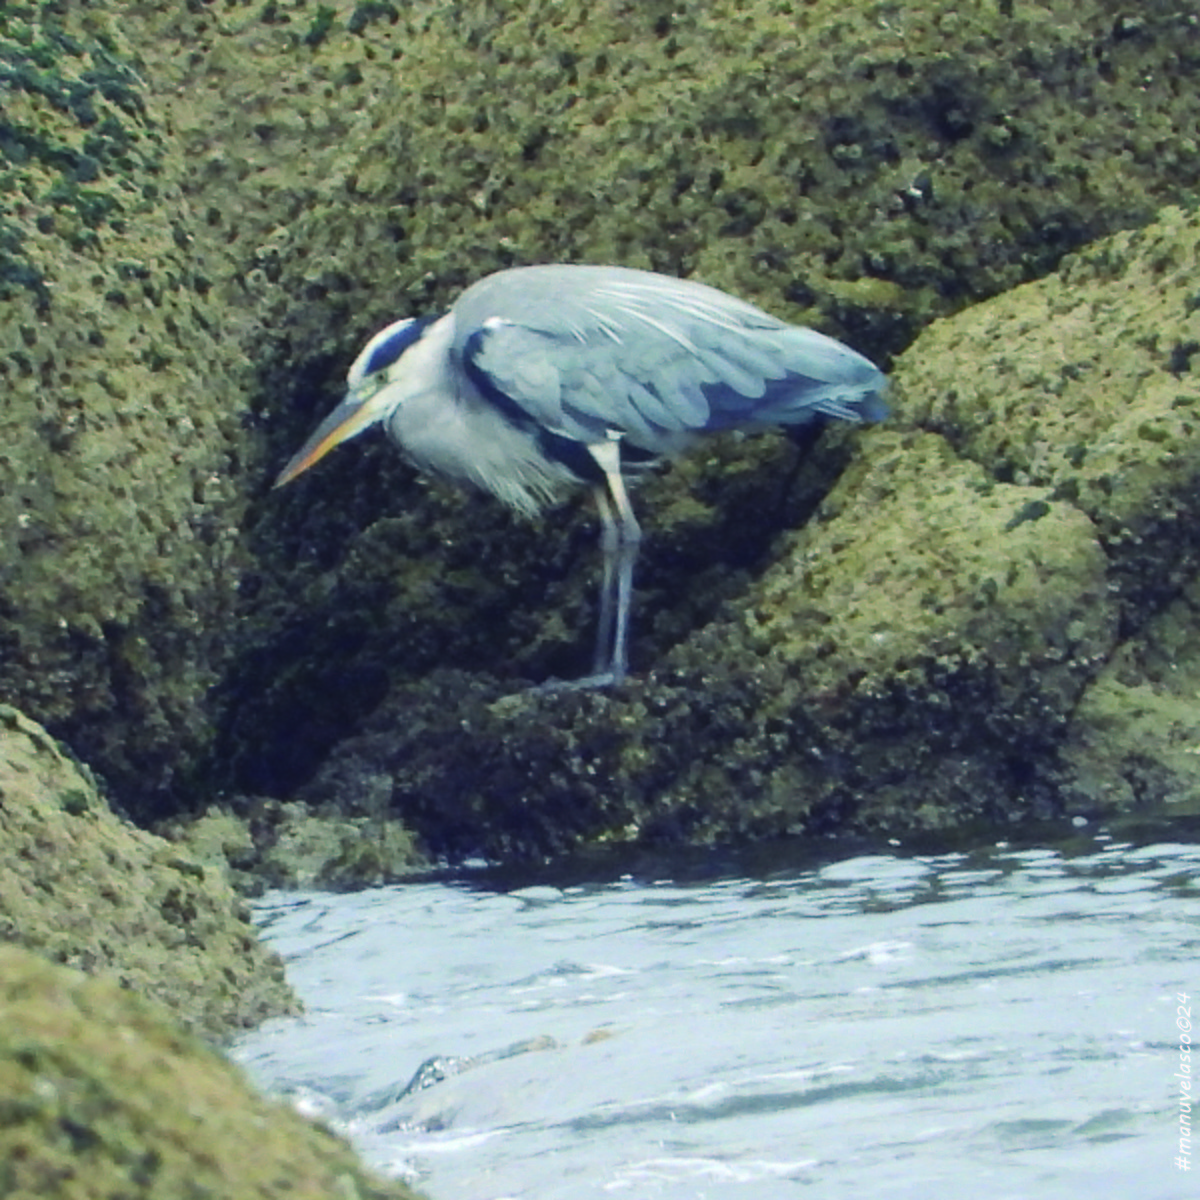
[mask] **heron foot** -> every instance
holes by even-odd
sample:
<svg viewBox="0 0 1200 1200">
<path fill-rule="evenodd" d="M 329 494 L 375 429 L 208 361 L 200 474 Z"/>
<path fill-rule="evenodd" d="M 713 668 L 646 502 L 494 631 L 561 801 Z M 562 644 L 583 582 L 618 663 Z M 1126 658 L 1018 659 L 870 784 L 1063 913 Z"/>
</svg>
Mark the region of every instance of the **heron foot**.
<svg viewBox="0 0 1200 1200">
<path fill-rule="evenodd" d="M 619 673 L 611 670 L 592 674 L 573 680 L 550 679 L 534 686 L 528 690 L 534 693 L 592 689 L 614 686 L 624 682 L 625 676 L 623 672 Z"/>
</svg>

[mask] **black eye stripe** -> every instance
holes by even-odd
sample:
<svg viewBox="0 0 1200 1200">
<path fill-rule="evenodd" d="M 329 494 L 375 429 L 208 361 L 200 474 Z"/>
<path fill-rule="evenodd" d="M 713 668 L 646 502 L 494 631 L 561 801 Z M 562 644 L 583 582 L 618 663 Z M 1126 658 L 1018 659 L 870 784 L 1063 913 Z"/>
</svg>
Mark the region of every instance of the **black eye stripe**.
<svg viewBox="0 0 1200 1200">
<path fill-rule="evenodd" d="M 369 375 L 384 369 L 399 359 L 405 351 L 419 340 L 426 327 L 436 320 L 437 316 L 425 316 L 409 322 L 375 347 L 363 368 L 363 375 Z"/>
</svg>

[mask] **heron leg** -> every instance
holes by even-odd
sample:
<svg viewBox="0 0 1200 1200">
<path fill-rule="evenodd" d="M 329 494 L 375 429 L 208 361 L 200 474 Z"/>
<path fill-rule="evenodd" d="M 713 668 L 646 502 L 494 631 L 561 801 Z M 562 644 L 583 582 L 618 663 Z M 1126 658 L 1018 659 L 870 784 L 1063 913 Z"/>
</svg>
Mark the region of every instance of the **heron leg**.
<svg viewBox="0 0 1200 1200">
<path fill-rule="evenodd" d="M 786 427 L 787 436 L 795 447 L 795 454 L 781 486 L 776 504 L 774 525 L 780 526 L 784 523 L 788 503 L 790 499 L 792 490 L 801 472 L 814 450 L 828 422 L 825 416 L 819 414 L 805 423 Z"/>
<path fill-rule="evenodd" d="M 641 532 L 628 497 L 620 471 L 620 447 L 618 438 L 590 446 L 589 451 L 605 475 L 606 487 L 604 494 L 596 493 L 602 522 L 601 547 L 604 559 L 597 651 L 596 674 L 609 676 L 614 683 L 622 682 L 628 669 L 628 634 L 631 604 L 633 571 L 639 548 Z"/>
<path fill-rule="evenodd" d="M 603 562 L 603 570 L 599 600 L 599 609 L 593 667 L 593 675 L 599 677 L 609 671 L 613 653 L 614 621 L 615 564 L 618 553 L 620 533 L 606 485 L 599 485 L 594 490 L 594 496 L 601 523 L 600 545 Z"/>
</svg>

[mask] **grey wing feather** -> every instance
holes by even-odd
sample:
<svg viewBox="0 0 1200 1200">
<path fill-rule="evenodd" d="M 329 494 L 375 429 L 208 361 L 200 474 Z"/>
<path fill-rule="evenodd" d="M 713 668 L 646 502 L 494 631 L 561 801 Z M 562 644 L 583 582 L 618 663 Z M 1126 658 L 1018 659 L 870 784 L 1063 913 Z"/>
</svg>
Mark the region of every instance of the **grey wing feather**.
<svg viewBox="0 0 1200 1200">
<path fill-rule="evenodd" d="M 455 347 L 468 373 L 490 393 L 551 432 L 584 442 L 604 440 L 612 431 L 649 450 L 663 449 L 674 435 L 746 425 L 802 423 L 822 413 L 858 420 L 880 416 L 883 375 L 862 356 L 817 332 L 785 324 L 749 304 L 704 285 L 622 268 L 572 266 L 514 268 L 488 277 L 466 291 L 455 305 Z"/>
</svg>

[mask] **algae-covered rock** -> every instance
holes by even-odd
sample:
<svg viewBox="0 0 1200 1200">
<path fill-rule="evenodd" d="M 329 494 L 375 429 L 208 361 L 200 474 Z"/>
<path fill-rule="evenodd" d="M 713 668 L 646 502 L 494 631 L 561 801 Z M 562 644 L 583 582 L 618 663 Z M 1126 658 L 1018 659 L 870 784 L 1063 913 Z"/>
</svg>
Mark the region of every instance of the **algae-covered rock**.
<svg viewBox="0 0 1200 1200">
<path fill-rule="evenodd" d="M 237 564 L 247 438 L 239 418 L 250 387 L 245 352 L 211 295 L 211 276 L 192 212 L 180 188 L 182 153 L 163 120 L 137 54 L 144 23 L 94 5 L 6 5 L 0 20 L 0 87 L 5 97 L 0 204 L 0 529 L 0 693 L 49 727 L 134 803 L 178 791 L 178 776 L 205 748 L 212 728 L 204 710 L 207 691 L 219 676 L 238 584 Z"/>
<path fill-rule="evenodd" d="M 313 775 L 331 745 L 364 725 L 389 695 L 439 669 L 530 681 L 578 671 L 590 616 L 590 529 L 564 508 L 555 535 L 513 522 L 490 501 L 426 489 L 384 452 L 347 453 L 295 487 L 267 500 L 267 482 L 331 399 L 361 339 L 397 316 L 440 308 L 479 274 L 517 261 L 611 261 L 697 277 L 843 337 L 884 363 L 934 317 L 1054 269 L 1064 254 L 1193 192 L 1200 175 L 1195 15 L 1171 0 L 984 4 L 753 0 L 678 7 L 558 0 L 398 4 L 148 3 L 129 6 L 12 4 L 0 13 L 5 135 L 0 141 L 0 526 L 0 692 L 72 746 L 139 820 L 206 806 L 215 785 L 284 797 Z M 820 502 L 845 458 L 823 450 L 778 522 L 743 518 L 767 502 L 753 488 L 755 456 L 719 449 L 647 497 L 664 522 L 648 529 L 639 661 L 659 661 L 764 573 L 776 535 Z M 1103 447 L 1064 488 L 1100 489 L 1087 511 L 1103 512 Z M 1169 450 L 1171 425 L 1137 435 Z M 1022 483 L 1019 449 L 999 482 Z"/>
<path fill-rule="evenodd" d="M 163 1010 L 106 980 L 91 979 L 13 946 L 0 948 L 0 1194 L 44 1200 L 104 1200 L 116 1196 L 140 1200 L 263 1200 L 305 1198 L 313 1200 L 412 1200 L 409 1188 L 370 1177 L 342 1139 L 256 1092 L 230 1063 L 173 1024 Z"/>
<path fill-rule="evenodd" d="M 345 818 L 334 804 L 325 813 L 314 813 L 303 804 L 260 798 L 242 797 L 236 814 L 227 807 L 210 809 L 203 816 L 160 825 L 158 830 L 185 848 L 188 855 L 228 876 L 235 886 L 251 895 L 268 887 L 315 888 L 327 890 L 349 890 L 395 881 L 429 867 L 408 829 L 397 820 L 362 816 Z"/>
<path fill-rule="evenodd" d="M 942 431 L 963 454 L 1040 492 L 1045 503 L 1069 503 L 1088 516 L 1109 561 L 1108 584 L 1124 636 L 1072 713 L 1060 783 L 1073 808 L 1098 813 L 1162 807 L 1177 813 L 1195 810 L 1198 792 L 1195 718 L 1197 622 L 1195 584 L 1200 555 L 1196 500 L 1200 453 L 1200 212 L 1172 209 L 1143 230 L 1118 235 L 1068 258 L 1054 277 L 1003 296 L 929 330 L 905 361 L 904 384 L 913 419 Z"/>
<path fill-rule="evenodd" d="M 894 832 L 1054 815 L 1052 796 L 1037 770 L 1050 759 L 1083 685 L 1114 644 L 1116 618 L 1106 581 L 1107 563 L 1088 518 L 1068 504 L 1041 505 L 1034 489 L 996 485 L 934 435 L 880 431 L 863 439 L 863 452 L 807 527 L 779 541 L 779 559 L 713 620 L 624 687 L 607 694 L 533 693 L 506 695 L 451 679 L 398 690 L 361 736 L 345 743 L 301 795 L 369 807 L 388 779 L 392 804 L 439 852 L 555 853 L 596 841 L 685 842 L 846 830 Z"/>
<path fill-rule="evenodd" d="M 362 18 L 365 6 L 343 0 L 313 40 L 311 10 L 176 15 L 178 30 L 151 50 L 160 75 L 176 74 L 188 89 L 174 105 L 176 127 L 194 162 L 196 187 L 219 201 L 213 225 L 255 255 L 247 283 L 275 333 L 302 358 L 343 350 L 343 319 L 362 332 L 445 297 L 478 275 L 512 262 L 570 260 L 621 263 L 692 275 L 895 348 L 931 315 L 1037 276 L 1054 266 L 1066 250 L 1151 213 L 1200 179 L 1192 15 L 1166 0 L 1140 5 L 1136 16 L 1112 0 L 1011 5 L 822 0 L 801 4 L 720 1 L 693 7 L 556 0 L 398 5 Z M 285 220 L 252 211 L 248 184 L 288 209 Z M 208 98 L 218 91 L 230 112 L 218 128 L 205 118 Z"/>
<path fill-rule="evenodd" d="M 1088 687 L 1072 716 L 1062 751 L 1060 785 L 1066 804 L 1077 811 L 1105 817 L 1121 814 L 1185 817 L 1200 815 L 1200 708 L 1195 701 L 1200 693 L 1200 615 L 1194 581 L 1184 586 L 1181 595 L 1132 639 L 1123 644 Z"/>
<path fill-rule="evenodd" d="M 269 119 L 249 107 L 228 139 L 191 117 L 185 134 L 209 172 L 193 174 L 234 248 L 255 235 L 254 301 L 265 315 L 272 453 L 280 465 L 331 403 L 355 348 L 388 319 L 444 307 L 467 282 L 498 266 L 538 260 L 613 261 L 705 278 L 795 320 L 812 322 L 884 361 L 932 317 L 1050 270 L 1067 250 L 1130 221 L 1147 221 L 1162 199 L 1184 194 L 1197 169 L 1190 25 L 1177 6 L 1153 5 L 1135 19 L 1114 3 L 1028 5 L 724 4 L 691 10 L 553 2 L 501 9 L 489 4 L 403 8 L 364 24 L 337 6 L 318 43 L 305 42 L 308 18 L 286 14 L 268 28 L 203 19 L 212 68 L 203 87 L 229 87 L 231 74 L 273 61 L 289 103 Z M 253 646 L 228 677 L 217 751 L 236 788 L 280 796 L 310 778 L 337 739 L 363 729 L 390 690 L 438 671 L 484 671 L 518 685 L 587 670 L 594 531 L 569 504 L 539 528 L 512 521 L 492 500 L 419 485 L 391 451 L 363 441 L 247 514 L 259 572 L 246 628 Z M 718 449 L 686 467 L 687 489 L 667 481 L 643 490 L 648 538 L 639 577 L 638 661 L 651 662 L 708 620 L 770 562 L 772 539 L 829 488 L 839 462 L 827 454 L 808 475 L 808 493 L 773 521 L 789 467 L 780 456 L 754 492 L 755 456 Z M 293 218 L 252 236 L 237 198 L 253 178 L 292 207 Z M 333 126 L 341 137 L 322 162 L 289 181 L 275 148 L 316 147 Z"/>
<path fill-rule="evenodd" d="M 1065 259 L 1058 272 L 1035 286 L 1019 288 L 930 329 L 904 360 L 905 416 L 945 435 L 960 453 L 986 466 L 997 479 L 1043 488 L 1047 500 L 1063 499 L 1086 512 L 1117 559 L 1124 598 L 1136 606 L 1163 600 L 1192 569 L 1189 493 L 1200 463 L 1196 430 L 1200 415 L 1200 309 L 1198 216 L 1195 210 L 1168 209 L 1149 227 L 1116 235 Z M 1173 563 L 1163 556 L 1164 539 L 1174 539 L 1182 557 Z M 1139 542 L 1156 561 L 1142 561 Z"/>
<path fill-rule="evenodd" d="M 1193 266 L 1200 262 L 1200 214 L 1168 211 L 1155 226 L 1111 239 L 1066 262 L 1058 274 L 934 324 L 894 366 L 894 416 L 880 428 L 853 433 L 850 463 L 801 527 L 776 537 L 769 560 L 705 622 L 622 688 L 598 696 L 565 692 L 504 694 L 504 686 L 446 671 L 417 685 L 398 685 L 361 735 L 343 744 L 301 794 L 317 802 L 340 796 L 368 811 L 390 802 L 439 851 L 539 854 L 604 842 L 702 841 L 838 830 L 893 833 L 1113 810 L 1195 796 L 1190 721 L 1185 715 L 1196 547 L 1200 393 L 1184 347 L 1200 344 Z M 1171 713 L 1162 733 L 1136 751 L 1136 734 Z M 1101 740 L 1107 751 L 1091 759 L 1087 747 Z"/>
<path fill-rule="evenodd" d="M 151 996 L 168 1008 L 183 1026 L 219 1040 L 272 1016 L 297 1011 L 298 1005 L 284 977 L 282 960 L 261 946 L 251 926 L 249 910 L 216 869 L 204 865 L 167 842 L 117 820 L 87 774 L 41 728 L 8 706 L 0 706 L 0 942 L 16 942 L 54 961 L 117 980 L 123 987 Z"/>
</svg>

